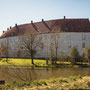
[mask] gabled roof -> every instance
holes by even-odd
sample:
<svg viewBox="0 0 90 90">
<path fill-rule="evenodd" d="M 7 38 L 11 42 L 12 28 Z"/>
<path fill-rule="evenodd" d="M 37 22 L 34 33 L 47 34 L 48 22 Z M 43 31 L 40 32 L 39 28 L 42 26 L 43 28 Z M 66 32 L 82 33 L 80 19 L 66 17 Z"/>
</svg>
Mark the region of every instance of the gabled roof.
<svg viewBox="0 0 90 90">
<path fill-rule="evenodd" d="M 5 31 L 1 36 L 0 38 L 5 38 L 15 36 L 29 34 L 40 34 L 45 33 L 60 32 L 90 32 L 90 24 L 89 19 L 67 19 L 63 18 L 65 19 L 60 19 L 54 20 L 44 21 L 43 18 L 41 22 L 37 22 L 35 23 L 31 22 L 30 24 L 17 25 L 9 30 Z"/>
</svg>

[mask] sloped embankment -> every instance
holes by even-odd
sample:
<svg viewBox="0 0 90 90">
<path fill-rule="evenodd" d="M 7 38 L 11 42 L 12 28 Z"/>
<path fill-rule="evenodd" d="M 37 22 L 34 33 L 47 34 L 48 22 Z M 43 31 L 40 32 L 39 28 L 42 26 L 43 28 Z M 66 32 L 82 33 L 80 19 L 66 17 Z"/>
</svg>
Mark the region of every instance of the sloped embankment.
<svg viewBox="0 0 90 90">
<path fill-rule="evenodd" d="M 54 78 L 47 80 L 37 80 L 29 82 L 14 82 L 7 84 L 3 86 L 0 86 L 0 88 L 3 88 L 0 90 L 54 90 L 69 89 L 90 89 L 90 76 L 80 77 L 82 76 L 72 76 L 68 78 L 62 78 L 52 79 Z"/>
</svg>

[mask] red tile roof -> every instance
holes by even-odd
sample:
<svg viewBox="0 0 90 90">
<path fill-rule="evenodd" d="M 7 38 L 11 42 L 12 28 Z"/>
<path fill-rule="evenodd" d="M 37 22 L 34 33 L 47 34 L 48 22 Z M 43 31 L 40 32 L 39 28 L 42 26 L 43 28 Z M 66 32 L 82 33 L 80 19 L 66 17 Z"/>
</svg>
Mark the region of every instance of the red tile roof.
<svg viewBox="0 0 90 90">
<path fill-rule="evenodd" d="M 33 22 L 29 24 L 18 25 L 17 27 L 17 25 L 9 30 L 5 31 L 1 36 L 0 38 L 3 38 L 15 36 L 27 34 L 39 34 L 44 33 L 59 32 L 90 32 L 90 24 L 89 19 L 58 19 L 56 20 L 52 20 L 46 21 L 42 20 L 42 22 L 38 22 L 34 23 Z"/>
</svg>

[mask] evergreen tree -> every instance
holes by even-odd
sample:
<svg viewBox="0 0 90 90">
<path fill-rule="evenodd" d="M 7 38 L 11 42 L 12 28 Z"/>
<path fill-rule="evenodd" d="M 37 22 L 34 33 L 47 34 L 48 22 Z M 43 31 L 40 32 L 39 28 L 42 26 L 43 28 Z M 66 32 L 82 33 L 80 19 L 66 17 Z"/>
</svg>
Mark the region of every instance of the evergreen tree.
<svg viewBox="0 0 90 90">
<path fill-rule="evenodd" d="M 87 46 L 84 50 L 82 54 L 84 54 L 84 57 L 87 58 L 89 63 L 90 63 L 90 45 L 88 48 Z"/>
<path fill-rule="evenodd" d="M 79 58 L 79 54 L 77 48 L 75 47 L 73 47 L 70 52 L 69 55 L 69 56 L 71 59 L 71 64 L 76 64 L 76 62 L 77 62 Z"/>
</svg>

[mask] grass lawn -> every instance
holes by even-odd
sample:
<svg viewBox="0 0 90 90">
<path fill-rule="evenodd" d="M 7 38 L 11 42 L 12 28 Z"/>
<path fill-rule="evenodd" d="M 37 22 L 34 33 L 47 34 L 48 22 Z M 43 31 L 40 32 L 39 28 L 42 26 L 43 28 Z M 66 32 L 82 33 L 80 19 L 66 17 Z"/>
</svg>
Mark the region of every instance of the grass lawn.
<svg viewBox="0 0 90 90">
<path fill-rule="evenodd" d="M 34 64 L 38 66 L 42 66 L 40 67 L 44 66 L 49 67 L 90 67 L 90 64 L 88 64 L 84 65 L 83 62 L 80 66 L 77 62 L 77 65 L 71 65 L 71 63 L 69 62 L 63 62 L 57 61 L 57 64 L 59 65 L 46 65 L 46 60 L 34 59 Z M 20 59 L 12 58 L 8 58 L 8 63 L 7 63 L 5 58 L 4 57 L 1 61 L 0 59 L 0 65 L 9 65 L 13 66 L 11 65 L 22 66 L 33 66 L 31 63 L 31 59 Z M 48 64 L 51 64 L 51 62 L 49 59 Z"/>
<path fill-rule="evenodd" d="M 7 63 L 5 58 L 0 61 L 0 65 L 27 65 L 25 66 L 29 65 L 32 66 L 31 61 L 31 59 L 22 59 L 10 58 L 8 59 L 8 63 Z M 46 61 L 44 60 L 34 59 L 34 63 L 37 65 L 44 66 L 46 65 Z"/>
<path fill-rule="evenodd" d="M 22 59 L 12 58 L 8 58 L 8 63 L 6 62 L 6 58 L 2 58 L 4 59 L 0 60 L 0 65 L 17 65 L 28 66 L 32 66 L 31 61 L 31 59 Z M 34 64 L 38 66 L 48 66 L 46 64 L 46 60 L 34 59 Z M 57 64 L 66 64 L 70 65 L 70 62 L 63 62 L 57 61 Z M 56 66 L 54 65 L 50 65 L 51 67 Z M 47 62 L 50 64 L 50 60 Z"/>
</svg>

